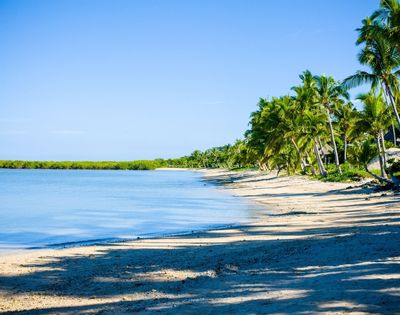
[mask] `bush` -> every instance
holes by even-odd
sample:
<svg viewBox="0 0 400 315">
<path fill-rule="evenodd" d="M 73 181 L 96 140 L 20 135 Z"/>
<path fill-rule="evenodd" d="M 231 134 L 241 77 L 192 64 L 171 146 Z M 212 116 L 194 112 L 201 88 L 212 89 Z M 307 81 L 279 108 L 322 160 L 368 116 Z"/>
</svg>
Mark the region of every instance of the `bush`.
<svg viewBox="0 0 400 315">
<path fill-rule="evenodd" d="M 314 176 L 314 178 L 324 181 L 331 182 L 342 182 L 359 181 L 365 178 L 370 178 L 371 176 L 365 170 L 355 167 L 348 163 L 346 163 L 341 165 L 342 174 L 339 174 L 336 169 L 336 165 L 332 164 L 327 165 L 326 168 L 328 175 L 324 177 L 320 175 Z"/>
</svg>

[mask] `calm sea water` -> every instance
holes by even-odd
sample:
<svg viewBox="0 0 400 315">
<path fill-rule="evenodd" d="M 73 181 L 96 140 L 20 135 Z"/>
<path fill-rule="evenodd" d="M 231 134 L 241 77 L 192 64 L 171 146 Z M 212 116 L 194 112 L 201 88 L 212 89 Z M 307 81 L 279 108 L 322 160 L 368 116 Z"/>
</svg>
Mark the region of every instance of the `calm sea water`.
<svg viewBox="0 0 400 315">
<path fill-rule="evenodd" d="M 199 173 L 186 171 L 110 171 L 76 170 L 16 170 L 0 169 L 0 251 L 8 251 L 13 249 L 34 248 L 127 239 L 185 232 L 213 227 L 246 222 L 258 211 L 255 206 L 229 194 L 212 184 L 202 181 Z"/>
</svg>

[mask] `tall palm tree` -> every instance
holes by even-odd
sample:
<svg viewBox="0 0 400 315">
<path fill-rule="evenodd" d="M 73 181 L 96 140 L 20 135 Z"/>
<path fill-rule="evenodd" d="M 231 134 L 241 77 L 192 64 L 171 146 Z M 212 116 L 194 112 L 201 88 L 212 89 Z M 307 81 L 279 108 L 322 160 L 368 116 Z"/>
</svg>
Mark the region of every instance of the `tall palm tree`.
<svg viewBox="0 0 400 315">
<path fill-rule="evenodd" d="M 325 136 L 326 130 L 326 116 L 324 112 L 320 111 L 316 111 L 306 110 L 303 114 L 303 136 L 308 139 L 308 142 L 314 152 L 315 157 L 320 174 L 324 177 L 328 175 L 322 160 L 320 152 L 323 149 L 319 146 L 319 142 L 318 140 L 321 136 Z"/>
<path fill-rule="evenodd" d="M 316 162 L 321 175 L 324 176 L 328 176 L 320 154 L 324 152 L 320 141 L 321 136 L 325 136 L 325 132 L 321 127 L 321 119 L 326 116 L 326 115 L 317 101 L 317 83 L 314 77 L 308 69 L 299 76 L 302 81 L 302 84 L 291 88 L 296 94 L 295 99 L 297 104 L 296 119 L 300 121 L 297 124 L 301 126 L 301 132 L 299 132 L 301 138 L 306 139 L 304 146 L 304 151 L 308 158 L 308 149 L 314 152 Z"/>
<path fill-rule="evenodd" d="M 345 162 L 347 162 L 347 157 L 348 145 L 349 141 L 353 140 L 352 131 L 359 117 L 359 114 L 351 102 L 346 102 L 348 103 L 339 104 L 335 111 L 335 115 L 336 119 L 335 124 L 342 137 L 344 151 L 343 160 Z"/>
<path fill-rule="evenodd" d="M 400 4 L 398 0 L 380 0 L 380 8 L 372 14 L 371 18 L 375 25 L 371 31 L 374 31 L 374 29 L 383 34 L 398 50 L 400 53 Z"/>
<path fill-rule="evenodd" d="M 389 111 L 384 102 L 382 90 L 380 90 L 379 95 L 376 90 L 372 90 L 368 93 L 362 94 L 356 97 L 363 102 L 363 110 L 361 113 L 360 118 L 356 124 L 356 128 L 357 132 L 366 132 L 375 138 L 377 143 L 380 168 L 382 177 L 385 177 L 385 165 L 386 163 L 383 132 L 387 130 L 391 123 L 391 117 Z"/>
<path fill-rule="evenodd" d="M 395 95 L 398 90 L 400 73 L 400 51 L 385 37 L 383 33 L 379 33 L 373 26 L 373 31 L 366 30 L 367 26 L 370 27 L 369 22 L 364 21 L 364 26 L 360 30 L 359 43 L 365 43 L 365 47 L 361 51 L 358 56 L 359 62 L 363 65 L 369 66 L 371 70 L 370 72 L 364 71 L 358 71 L 353 75 L 346 78 L 343 83 L 343 87 L 347 89 L 355 87 L 367 83 L 371 83 L 371 88 L 375 88 L 379 86 L 382 88 L 388 101 L 388 105 L 392 107 L 395 118 L 399 127 L 400 127 L 400 117 L 397 109 Z"/>
<path fill-rule="evenodd" d="M 294 146 L 297 153 L 299 154 L 298 148 L 294 140 L 293 125 L 294 121 L 293 111 L 294 113 L 293 103 L 291 97 L 286 96 L 279 98 L 274 98 L 270 101 L 265 102 L 260 110 L 260 111 L 252 114 L 252 129 L 247 133 L 250 137 L 250 142 L 257 146 L 261 145 L 261 148 L 264 158 L 268 158 L 269 166 L 280 165 L 284 154 L 288 154 L 287 146 L 291 142 Z M 262 143 L 258 142 L 261 138 Z"/>
<path fill-rule="evenodd" d="M 245 132 L 245 136 L 247 144 L 251 149 L 255 159 L 261 170 L 267 170 L 267 162 L 265 154 L 265 145 L 267 141 L 268 135 L 266 132 L 265 123 L 265 119 L 271 109 L 272 105 L 270 101 L 264 98 L 260 98 L 258 105 L 258 110 L 251 113 L 249 125 L 250 125 L 250 129 Z"/>
<path fill-rule="evenodd" d="M 348 93 L 344 90 L 340 84 L 333 79 L 333 77 L 328 77 L 323 75 L 321 76 L 315 76 L 314 78 L 316 82 L 316 99 L 317 103 L 323 106 L 326 111 L 330 134 L 331 142 L 333 146 L 336 167 L 339 174 L 342 174 L 339 159 L 335 137 L 332 121 L 332 116 L 334 112 L 334 108 L 336 104 L 341 102 L 342 97 L 348 98 Z"/>
<path fill-rule="evenodd" d="M 356 30 L 360 33 L 356 41 L 356 44 L 359 45 L 370 41 L 375 39 L 375 38 L 379 36 L 383 36 L 384 30 L 382 24 L 378 22 L 374 17 L 368 16 L 362 20 L 362 26 Z"/>
</svg>

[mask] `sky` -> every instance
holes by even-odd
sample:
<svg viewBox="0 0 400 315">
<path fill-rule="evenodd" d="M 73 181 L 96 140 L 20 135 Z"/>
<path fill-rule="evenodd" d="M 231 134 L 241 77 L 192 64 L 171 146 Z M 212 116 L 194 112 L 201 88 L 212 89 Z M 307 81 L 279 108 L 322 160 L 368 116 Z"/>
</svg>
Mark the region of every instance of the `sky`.
<svg viewBox="0 0 400 315">
<path fill-rule="evenodd" d="M 299 84 L 299 74 L 308 68 L 314 74 L 332 75 L 339 81 L 361 68 L 357 60 L 356 31 L 364 17 L 371 14 L 378 6 L 379 0 L 292 0 L 288 1 L 256 0 L 49 0 L 0 0 L 0 159 L 53 160 L 124 160 L 180 157 L 197 149 L 201 150 L 230 143 L 241 137 L 247 128 L 250 113 L 256 110 L 259 98 L 289 94 L 291 86 Z"/>
</svg>

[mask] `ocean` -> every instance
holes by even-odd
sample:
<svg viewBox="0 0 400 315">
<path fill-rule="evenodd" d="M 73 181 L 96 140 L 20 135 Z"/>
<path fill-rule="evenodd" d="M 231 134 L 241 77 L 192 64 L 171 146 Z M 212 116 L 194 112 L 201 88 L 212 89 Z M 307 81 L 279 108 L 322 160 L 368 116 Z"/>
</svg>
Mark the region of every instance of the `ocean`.
<svg viewBox="0 0 400 315">
<path fill-rule="evenodd" d="M 0 169 L 0 253 L 14 250 L 53 247 L 62 247 L 176 234 L 245 223 L 250 221 L 260 209 L 255 205 L 248 202 L 209 182 L 202 180 L 200 172 L 159 170 L 151 171 L 80 170 L 32 170 Z"/>
</svg>

